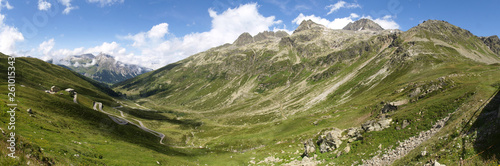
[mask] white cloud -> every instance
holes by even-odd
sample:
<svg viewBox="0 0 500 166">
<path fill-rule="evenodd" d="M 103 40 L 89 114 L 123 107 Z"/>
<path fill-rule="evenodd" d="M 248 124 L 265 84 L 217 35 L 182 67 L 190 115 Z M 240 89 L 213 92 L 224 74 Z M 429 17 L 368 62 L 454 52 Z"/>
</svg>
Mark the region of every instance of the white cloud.
<svg viewBox="0 0 500 166">
<path fill-rule="evenodd" d="M 69 14 L 71 10 L 78 9 L 78 7 L 76 6 L 72 6 L 71 4 L 71 0 L 59 0 L 60 3 L 66 7 L 63 11 L 62 13 L 65 14 Z"/>
<path fill-rule="evenodd" d="M 330 11 L 326 14 L 329 15 L 338 10 L 342 8 L 361 8 L 361 6 L 359 4 L 355 3 L 346 3 L 346 2 L 341 0 L 334 4 L 327 6 L 326 5 L 327 10 L 329 7 Z"/>
<path fill-rule="evenodd" d="M 112 5 L 116 3 L 122 3 L 125 1 L 123 0 L 87 0 L 88 2 L 93 3 L 100 3 L 100 5 L 101 7 L 108 6 Z"/>
<path fill-rule="evenodd" d="M 51 8 L 51 3 L 48 2 L 44 0 L 39 0 L 38 3 L 38 9 L 44 11 L 42 10 L 47 10 Z"/>
<path fill-rule="evenodd" d="M 298 25 L 300 25 L 301 22 L 305 20 L 311 20 L 316 23 L 320 24 L 332 29 L 341 29 L 347 25 L 348 23 L 353 22 L 353 19 L 357 18 L 360 16 L 354 13 L 351 13 L 350 16 L 342 18 L 336 18 L 332 21 L 328 20 L 329 19 L 322 18 L 318 16 L 312 15 L 305 16 L 304 14 L 300 13 L 298 17 L 295 18 L 292 22 Z"/>
<path fill-rule="evenodd" d="M 0 13 L 0 52 L 10 55 L 10 54 L 14 54 L 16 53 L 16 49 L 15 44 L 18 42 L 24 41 L 24 37 L 22 33 L 18 31 L 19 30 L 15 27 L 14 27 L 7 25 L 3 22 L 5 18 L 5 16 Z M 13 9 L 13 5 L 12 7 L 7 1 L 4 1 L 0 0 L 0 10 L 1 12 L 2 8 L 7 8 L 8 10 Z"/>
<path fill-rule="evenodd" d="M 381 18 L 373 19 L 372 18 L 371 16 L 362 17 L 364 18 L 367 18 L 372 20 L 381 26 L 382 28 L 387 29 L 398 29 L 400 28 L 399 24 L 398 24 L 393 20 L 393 16 L 389 15 L 387 15 Z"/>
<path fill-rule="evenodd" d="M 212 19 L 212 27 L 211 31 L 193 33 L 180 37 L 174 37 L 167 39 L 163 38 L 168 33 L 168 24 L 162 23 L 152 27 L 148 32 L 140 32 L 134 35 L 128 35 L 120 38 L 133 41 L 133 47 L 141 52 L 137 55 L 133 55 L 127 54 L 129 59 L 121 58 L 125 62 L 137 64 L 152 68 L 158 68 L 185 58 L 194 54 L 225 43 L 232 43 L 238 36 L 244 32 L 248 32 L 253 35 L 269 29 L 272 25 L 280 24 L 282 20 L 275 20 L 275 16 L 265 17 L 258 12 L 258 5 L 254 3 L 242 5 L 233 9 L 229 9 L 219 14 L 211 9 L 208 10 L 209 15 Z"/>
<path fill-rule="evenodd" d="M 149 30 L 147 34 L 149 38 L 163 38 L 168 32 L 168 24 L 166 23 L 162 23 L 152 27 L 150 31 Z"/>
<path fill-rule="evenodd" d="M 2 7 L 3 9 L 4 7 L 8 9 L 8 10 L 13 9 L 13 6 L 10 5 L 8 1 L 5 0 L 5 1 L 0 0 L 0 12 Z"/>
<path fill-rule="evenodd" d="M 39 51 L 40 51 L 45 55 L 49 54 L 49 53 L 53 48 L 55 44 L 53 37 L 52 39 L 50 39 L 41 43 L 39 46 Z"/>
</svg>

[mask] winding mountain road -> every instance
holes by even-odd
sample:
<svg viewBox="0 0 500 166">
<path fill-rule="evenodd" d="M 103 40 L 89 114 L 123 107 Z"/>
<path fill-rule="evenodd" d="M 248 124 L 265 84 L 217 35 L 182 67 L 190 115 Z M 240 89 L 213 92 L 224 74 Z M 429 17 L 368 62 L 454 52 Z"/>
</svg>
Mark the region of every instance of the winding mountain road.
<svg viewBox="0 0 500 166">
<path fill-rule="evenodd" d="M 132 118 L 134 120 L 138 122 L 139 124 L 140 125 L 130 122 L 129 120 L 121 118 L 104 111 L 102 108 L 103 108 L 103 106 L 101 102 L 95 102 L 93 108 L 94 110 L 103 112 L 104 113 L 111 119 L 116 123 L 120 125 L 124 125 L 129 124 L 133 125 L 141 129 L 158 137 L 160 137 L 160 144 L 165 144 L 162 142 L 165 136 L 164 134 L 150 129 L 144 126 L 142 122 L 142 121 Z M 124 118 L 123 112 L 119 110 L 121 114 Z M 121 106 L 119 107 L 113 107 L 113 109 L 120 108 Z"/>
</svg>

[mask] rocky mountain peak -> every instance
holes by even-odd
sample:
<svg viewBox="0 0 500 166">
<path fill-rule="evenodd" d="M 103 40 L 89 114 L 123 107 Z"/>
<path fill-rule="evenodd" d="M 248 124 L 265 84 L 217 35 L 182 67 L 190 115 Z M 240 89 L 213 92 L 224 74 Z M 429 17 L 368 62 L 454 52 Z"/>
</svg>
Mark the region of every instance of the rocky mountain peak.
<svg viewBox="0 0 500 166">
<path fill-rule="evenodd" d="M 233 43 L 235 45 L 240 46 L 248 44 L 253 42 L 254 41 L 252 35 L 247 32 L 245 32 L 239 36 Z"/>
<path fill-rule="evenodd" d="M 365 30 L 380 31 L 384 30 L 382 27 L 373 21 L 372 20 L 363 18 L 364 19 L 360 19 L 354 22 L 352 22 L 347 25 L 342 29 L 347 30 L 352 30 L 356 31 Z"/>
<path fill-rule="evenodd" d="M 310 20 L 305 20 L 301 22 L 301 23 L 298 27 L 293 33 L 295 33 L 306 30 L 313 29 L 323 29 L 324 27 L 325 26 L 316 23 L 309 19 Z"/>
<path fill-rule="evenodd" d="M 466 38 L 474 36 L 471 32 L 449 23 L 447 21 L 437 20 L 428 20 L 408 30 L 409 31 L 420 31 L 422 30 L 427 31 L 433 33 L 444 33 L 448 32 L 452 34 L 456 37 L 464 37 Z"/>
<path fill-rule="evenodd" d="M 237 40 L 236 40 L 232 43 L 237 46 L 240 46 L 248 44 L 259 41 L 266 40 L 272 38 L 280 38 L 285 37 L 290 35 L 287 32 L 283 31 L 276 31 L 278 32 L 270 31 L 263 31 L 265 32 L 261 32 L 256 35 L 252 37 L 248 32 L 245 32 L 238 37 Z"/>
</svg>

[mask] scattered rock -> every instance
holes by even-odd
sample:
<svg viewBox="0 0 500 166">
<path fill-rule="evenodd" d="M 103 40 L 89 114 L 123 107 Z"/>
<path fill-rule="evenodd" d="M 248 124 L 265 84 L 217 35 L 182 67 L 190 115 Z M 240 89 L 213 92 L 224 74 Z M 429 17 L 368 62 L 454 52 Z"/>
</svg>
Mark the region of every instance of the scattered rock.
<svg viewBox="0 0 500 166">
<path fill-rule="evenodd" d="M 27 108 L 27 112 L 30 114 L 33 114 L 33 112 L 31 108 L 30 108 L 28 110 Z"/>
<path fill-rule="evenodd" d="M 370 166 L 387 165 L 391 165 L 395 161 L 401 158 L 430 138 L 435 134 L 444 126 L 445 122 L 449 119 L 449 115 L 442 119 L 437 121 L 430 130 L 420 132 L 419 134 L 401 142 L 400 141 L 398 146 L 394 149 L 390 147 L 381 150 L 382 154 L 379 154 L 368 160 L 364 160 L 362 165 Z M 379 148 L 383 148 L 380 145 Z"/>
</svg>

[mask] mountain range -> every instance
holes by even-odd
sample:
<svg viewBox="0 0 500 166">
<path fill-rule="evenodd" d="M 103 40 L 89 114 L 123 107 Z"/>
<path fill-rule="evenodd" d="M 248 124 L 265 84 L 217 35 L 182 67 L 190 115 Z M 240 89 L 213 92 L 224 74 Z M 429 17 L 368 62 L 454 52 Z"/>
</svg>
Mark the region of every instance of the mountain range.
<svg viewBox="0 0 500 166">
<path fill-rule="evenodd" d="M 21 159 L 6 158 L 7 149 L 2 147 L 0 162 L 4 165 L 22 165 L 28 162 L 40 165 L 297 165 L 439 165 L 498 165 L 500 126 L 500 56 L 498 52 L 500 41 L 496 36 L 478 37 L 466 30 L 444 21 L 428 20 L 406 31 L 391 29 L 385 30 L 369 19 L 361 19 L 338 30 L 331 29 L 310 20 L 303 21 L 291 35 L 284 32 L 262 32 L 254 36 L 244 32 L 231 44 L 225 44 L 191 56 L 185 59 L 112 85 L 111 89 L 70 70 L 32 58 L 16 58 L 19 75 L 19 105 L 19 130 L 16 134 L 23 143 L 19 146 Z M 78 99 L 67 92 L 56 94 L 44 93 L 52 86 L 75 89 Z M 1 129 L 5 130 L 8 123 L 7 106 L 2 104 Z M 77 56 L 72 64 L 91 64 L 90 55 Z M 7 137 L 3 134 L 0 146 L 7 147 Z M 2 83 L 1 93 L 7 93 L 7 83 Z M 101 103 L 105 107 L 98 111 L 95 103 Z M 2 62 L 1 69 L 7 70 L 7 64 Z M 0 100 L 7 104 L 7 95 Z M 34 113 L 26 112 L 29 107 Z M 8 57 L 1 55 L 3 61 Z"/>
<path fill-rule="evenodd" d="M 84 54 L 80 55 L 68 56 L 56 62 L 52 60 L 47 61 L 50 63 L 56 63 L 67 68 L 100 82 L 111 84 L 117 83 L 134 77 L 152 70 L 148 68 L 142 67 L 137 65 L 127 64 L 115 60 L 113 56 L 101 53 L 96 56 L 92 54 Z"/>
</svg>

